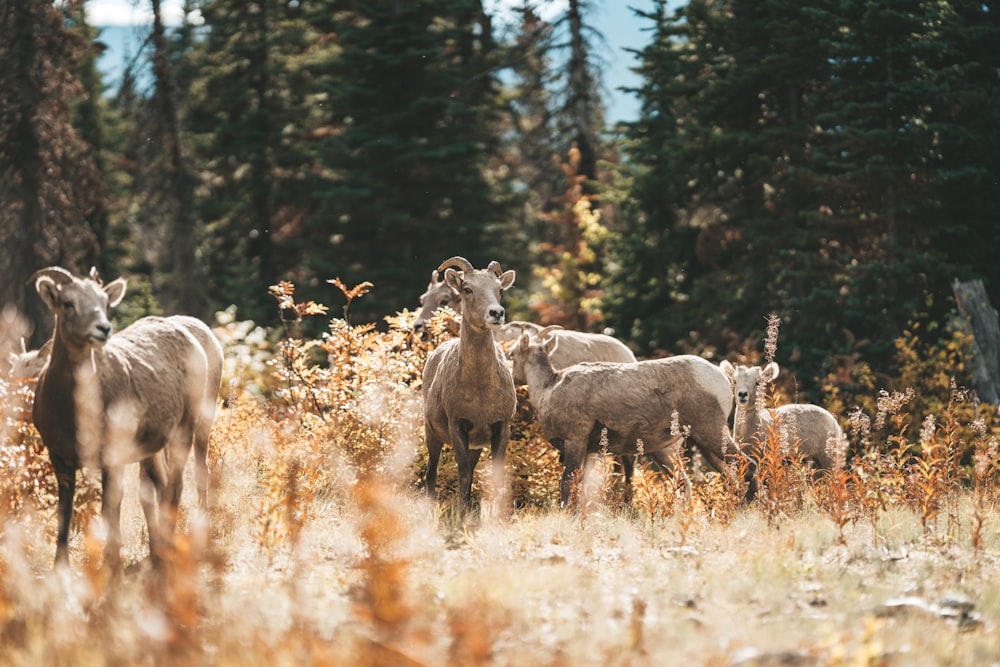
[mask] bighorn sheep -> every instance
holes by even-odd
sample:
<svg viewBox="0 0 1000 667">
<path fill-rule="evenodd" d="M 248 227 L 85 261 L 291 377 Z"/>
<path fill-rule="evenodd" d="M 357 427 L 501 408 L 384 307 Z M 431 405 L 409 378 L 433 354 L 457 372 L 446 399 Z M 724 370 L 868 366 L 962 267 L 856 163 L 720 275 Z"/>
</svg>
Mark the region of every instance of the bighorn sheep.
<svg viewBox="0 0 1000 667">
<path fill-rule="evenodd" d="M 436 497 L 436 480 L 439 457 L 445 442 L 450 443 L 454 451 L 459 473 L 459 496 L 464 506 L 470 502 L 473 473 L 483 448 L 488 445 L 491 449 L 494 484 L 502 484 L 504 459 L 510 433 L 510 424 L 516 408 L 516 395 L 510 369 L 502 351 L 493 339 L 493 332 L 503 324 L 505 312 L 500 303 L 501 292 L 511 287 L 515 278 L 514 270 L 502 271 L 499 262 L 492 261 L 486 269 L 477 270 L 464 257 L 453 257 L 440 264 L 438 271 L 444 270 L 444 282 L 460 295 L 464 314 L 459 337 L 444 342 L 429 354 L 423 372 L 425 436 L 429 455 L 425 486 L 430 497 Z"/>
<path fill-rule="evenodd" d="M 120 557 L 120 512 L 125 464 L 140 461 L 144 488 L 140 498 L 149 531 L 151 557 L 158 563 L 162 541 L 170 539 L 181 495 L 184 467 L 193 442 L 196 454 L 195 472 L 200 506 L 206 503 L 208 476 L 206 453 L 221 383 L 222 347 L 204 322 L 185 316 L 143 318 L 113 336 L 107 310 L 123 299 L 127 283 L 122 277 L 104 286 L 92 271 L 90 278 L 77 278 L 60 267 L 40 269 L 32 278 L 39 295 L 56 317 L 50 357 L 39 378 L 32 415 L 58 479 L 59 519 L 55 563 L 68 563 L 68 537 L 72 517 L 76 470 L 84 466 L 102 469 L 102 514 L 108 534 L 103 557 L 106 566 L 117 567 Z"/>
<path fill-rule="evenodd" d="M 554 367 L 558 370 L 581 362 L 609 362 L 632 363 L 638 361 L 630 348 L 618 339 L 610 335 L 554 328 L 548 328 L 546 348 Z M 544 329 L 541 325 L 523 321 L 514 321 L 504 325 L 496 337 L 498 341 L 504 343 L 516 341 L 526 332 L 537 338 Z"/>
<path fill-rule="evenodd" d="M 732 391 L 736 401 L 733 436 L 737 442 L 758 452 L 762 440 L 767 437 L 768 428 L 777 423 L 783 436 L 787 436 L 789 445 L 795 445 L 804 459 L 812 462 L 817 470 L 828 470 L 834 466 L 833 447 L 842 447 L 844 435 L 835 417 L 823 407 L 810 404 L 787 404 L 772 410 L 763 407 L 763 387 L 777 378 L 779 371 L 778 363 L 770 362 L 763 367 L 755 366 L 734 365 L 725 360 L 720 363 L 720 368 L 732 383 Z"/>
<path fill-rule="evenodd" d="M 558 369 L 586 361 L 606 361 L 628 363 L 637 361 L 635 355 L 623 342 L 610 335 L 559 329 L 552 332 L 548 349 L 554 365 Z M 414 332 L 424 336 L 426 321 L 430 319 L 438 309 L 448 307 L 458 314 L 462 314 L 462 301 L 456 291 L 439 277 L 439 270 L 434 270 L 426 290 L 420 297 L 421 308 L 414 322 Z M 512 321 L 504 324 L 494 334 L 495 340 L 502 343 L 515 342 L 524 331 L 537 335 L 542 329 L 541 325 L 523 321 Z"/>
<path fill-rule="evenodd" d="M 430 319 L 438 309 L 446 307 L 450 308 L 457 314 L 461 314 L 462 302 L 458 292 L 440 278 L 440 270 L 436 269 L 432 272 L 430 281 L 426 290 L 419 298 L 421 308 L 413 324 L 413 330 L 422 337 L 426 337 L 425 322 Z"/>
<path fill-rule="evenodd" d="M 512 350 L 514 380 L 525 382 L 545 437 L 562 452 L 564 469 L 560 485 L 560 495 L 563 505 L 569 504 L 576 471 L 582 471 L 588 455 L 600 451 L 602 434 L 606 434 L 608 453 L 636 455 L 638 439 L 643 441 L 643 452 L 665 467 L 673 465 L 668 450 L 679 438 L 670 432 L 673 413 L 677 413 L 680 424 L 690 428 L 688 436 L 709 464 L 727 475 L 726 456 L 742 456 L 728 430 L 728 419 L 732 403 L 729 381 L 718 367 L 697 356 L 683 355 L 628 364 L 603 362 L 582 363 L 556 371 L 545 349 L 545 343 L 523 334 Z M 752 466 L 748 466 L 747 498 L 755 492 Z"/>
</svg>

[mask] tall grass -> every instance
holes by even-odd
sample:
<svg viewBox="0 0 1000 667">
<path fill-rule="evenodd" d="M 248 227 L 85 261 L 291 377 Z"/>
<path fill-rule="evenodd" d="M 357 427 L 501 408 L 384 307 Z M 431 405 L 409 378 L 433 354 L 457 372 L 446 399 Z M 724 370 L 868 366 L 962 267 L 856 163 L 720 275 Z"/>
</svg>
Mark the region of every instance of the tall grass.
<svg viewBox="0 0 1000 667">
<path fill-rule="evenodd" d="M 746 506 L 739 476 L 708 471 L 684 443 L 683 416 L 677 418 L 676 468 L 665 472 L 640 459 L 629 504 L 611 457 L 599 457 L 577 512 L 558 509 L 559 456 L 541 436 L 527 396 L 521 389 L 507 465 L 514 510 L 510 516 L 456 511 L 454 459 L 443 458 L 439 503 L 425 500 L 420 371 L 430 349 L 458 331 L 448 313 L 431 320 L 427 342 L 409 335 L 410 312 L 389 319 L 384 330 L 349 322 L 349 305 L 365 291 L 337 283 L 347 305 L 319 340 L 298 337 L 301 318 L 327 316 L 322 305 L 296 302 L 293 285 L 276 286 L 274 293 L 287 327 L 270 335 L 224 312 L 217 330 L 227 349 L 225 400 L 212 434 L 210 509 L 200 516 L 189 478 L 178 532 L 163 568 L 150 567 L 134 483 L 125 498 L 125 572 L 110 578 L 103 567 L 96 484 L 79 489 L 69 569 L 53 571 L 55 481 L 28 415 L 32 385 L 0 376 L 3 417 L 0 454 L 0 657 L 9 665 L 211 664 L 218 665 L 531 665 L 982 664 L 1000 654 L 995 626 L 1000 620 L 1000 523 L 996 521 L 1000 467 L 993 412 L 949 381 L 934 417 L 909 411 L 933 386 L 888 390 L 871 398 L 878 410 L 841 414 L 850 437 L 842 467 L 814 475 L 776 429 L 765 435 L 758 461 L 759 498 Z M 17 327 L 10 323 L 0 335 L 0 355 L 17 349 Z M 474 495 L 490 499 L 489 486 L 477 478 Z"/>
</svg>

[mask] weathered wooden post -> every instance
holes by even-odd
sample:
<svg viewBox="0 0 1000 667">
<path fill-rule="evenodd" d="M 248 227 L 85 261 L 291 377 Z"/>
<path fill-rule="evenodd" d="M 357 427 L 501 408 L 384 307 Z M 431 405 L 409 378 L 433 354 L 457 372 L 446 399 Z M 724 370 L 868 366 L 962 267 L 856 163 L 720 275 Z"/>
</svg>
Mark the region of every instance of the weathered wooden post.
<svg viewBox="0 0 1000 667">
<path fill-rule="evenodd" d="M 997 310 L 991 305 L 982 280 L 975 280 L 963 282 L 955 279 L 952 285 L 959 313 L 964 321 L 956 322 L 956 326 L 973 335 L 974 339 L 972 358 L 970 362 L 973 383 L 981 401 L 993 405 L 1000 405 L 1000 317 Z"/>
</svg>

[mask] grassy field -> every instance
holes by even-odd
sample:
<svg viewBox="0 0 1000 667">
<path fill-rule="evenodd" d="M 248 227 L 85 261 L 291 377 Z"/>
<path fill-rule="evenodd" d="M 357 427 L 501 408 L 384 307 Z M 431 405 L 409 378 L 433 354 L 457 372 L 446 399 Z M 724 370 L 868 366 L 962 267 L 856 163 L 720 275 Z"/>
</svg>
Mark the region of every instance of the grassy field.
<svg viewBox="0 0 1000 667">
<path fill-rule="evenodd" d="M 441 501 L 429 503 L 418 488 L 424 470 L 418 372 L 429 346 L 409 345 L 398 330 L 383 334 L 335 321 L 324 340 L 269 343 L 261 331 L 231 320 L 218 329 L 227 349 L 226 402 L 213 431 L 211 508 L 205 517 L 195 511 L 193 484 L 186 485 L 183 520 L 165 568 L 150 568 L 134 478 L 124 500 L 122 571 L 114 577 L 102 566 L 98 487 L 92 480 L 79 490 L 69 569 L 54 571 L 54 481 L 37 437 L 21 410 L 31 387 L 3 381 L 5 428 L 0 435 L 0 461 L 3 465 L 0 566 L 0 663 L 7 665 L 829 665 L 1000 665 L 1000 521 L 997 490 L 998 455 L 991 424 L 956 398 L 932 419 L 909 414 L 906 392 L 879 395 L 878 412 L 852 432 L 852 459 L 844 471 L 815 479 L 776 449 L 761 460 L 761 497 L 747 506 L 718 474 L 695 475 L 693 493 L 647 466 L 639 469 L 632 505 L 621 504 L 621 481 L 605 459 L 591 471 L 574 512 L 557 508 L 559 462 L 537 433 L 524 395 L 507 465 L 515 508 L 496 508 L 481 461 L 474 493 L 482 505 L 468 514 L 454 507 L 454 460 L 443 460 Z"/>
</svg>

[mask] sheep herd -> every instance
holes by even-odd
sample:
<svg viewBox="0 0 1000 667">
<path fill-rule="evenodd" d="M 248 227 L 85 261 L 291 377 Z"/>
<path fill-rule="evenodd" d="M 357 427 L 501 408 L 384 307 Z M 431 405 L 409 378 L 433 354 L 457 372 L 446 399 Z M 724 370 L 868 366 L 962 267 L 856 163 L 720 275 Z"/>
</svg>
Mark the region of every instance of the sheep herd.
<svg viewBox="0 0 1000 667">
<path fill-rule="evenodd" d="M 461 315 L 460 336 L 441 343 L 429 355 L 423 371 L 424 424 L 428 461 L 425 485 L 430 498 L 435 498 L 439 457 L 446 442 L 452 447 L 458 467 L 460 502 L 470 505 L 473 474 L 483 449 L 490 448 L 493 483 L 501 502 L 505 502 L 504 459 L 516 406 L 515 384 L 525 384 L 544 436 L 559 453 L 564 468 L 559 485 L 562 505 L 571 505 L 573 488 L 587 468 L 587 459 L 602 450 L 620 457 L 628 483 L 636 456 L 645 455 L 669 471 L 684 443 L 696 449 L 707 464 L 728 477 L 742 471 L 748 501 L 756 491 L 754 459 L 765 433 L 780 425 L 782 436 L 819 469 L 843 464 L 833 454 L 844 438 L 836 419 L 820 406 L 793 403 L 772 411 L 764 407 L 765 387 L 777 377 L 778 365 L 746 367 L 724 361 L 717 365 L 693 354 L 638 361 L 629 348 L 611 336 L 506 321 L 500 295 L 514 284 L 515 274 L 495 261 L 480 270 L 458 255 L 445 261 L 433 272 L 414 325 L 414 333 L 425 336 L 425 322 L 444 306 Z M 140 463 L 140 499 L 149 530 L 151 560 L 156 564 L 174 529 L 186 462 L 193 449 L 199 506 L 205 508 L 208 485 L 207 449 L 221 388 L 223 350 L 209 328 L 199 320 L 183 316 L 143 318 L 113 336 L 108 312 L 123 299 L 127 282 L 120 278 L 105 285 L 95 271 L 80 278 L 57 266 L 40 270 L 30 280 L 56 320 L 52 338 L 41 350 L 14 355 L 13 374 L 38 377 L 32 416 L 58 479 L 57 564 L 67 563 L 76 471 L 83 467 L 101 469 L 103 519 L 106 525 L 105 566 L 118 568 L 124 466 Z"/>
<path fill-rule="evenodd" d="M 669 471 L 683 440 L 695 448 L 709 465 L 728 477 L 743 470 L 747 501 L 756 493 L 755 458 L 768 431 L 777 427 L 783 438 L 819 469 L 829 468 L 844 437 L 835 417 L 819 405 L 790 404 L 771 412 L 763 405 L 764 386 L 777 378 L 778 366 L 771 361 L 765 368 L 734 366 L 726 360 L 716 365 L 697 355 L 682 355 L 639 361 L 624 344 L 608 335 L 567 331 L 523 322 L 505 323 L 499 295 L 513 284 L 513 271 L 502 272 L 497 261 L 478 271 L 465 259 L 457 256 L 439 265 L 421 299 L 415 330 L 423 334 L 425 322 L 442 306 L 463 315 L 459 338 L 446 341 L 431 353 L 424 371 L 426 440 L 430 457 L 426 485 L 430 497 L 435 496 L 437 463 L 444 441 L 452 445 L 459 465 L 459 495 L 464 504 L 469 502 L 472 474 L 482 448 L 490 443 L 495 477 L 501 468 L 516 400 L 515 384 L 525 384 L 544 436 L 558 451 L 564 467 L 559 486 L 562 505 L 570 504 L 572 487 L 584 473 L 588 457 L 602 451 L 621 456 L 628 483 L 635 455 L 644 454 Z M 450 368 L 445 384 L 440 377 L 445 358 Z M 734 427 L 728 426 L 735 402 Z M 509 345 L 506 355 L 500 341 Z"/>
</svg>

